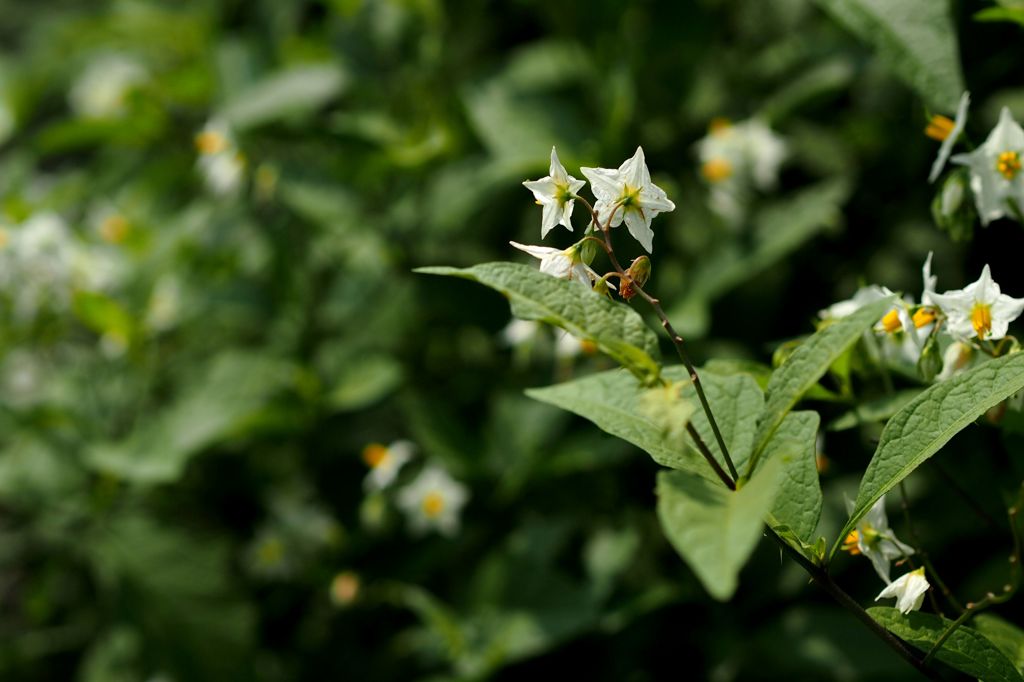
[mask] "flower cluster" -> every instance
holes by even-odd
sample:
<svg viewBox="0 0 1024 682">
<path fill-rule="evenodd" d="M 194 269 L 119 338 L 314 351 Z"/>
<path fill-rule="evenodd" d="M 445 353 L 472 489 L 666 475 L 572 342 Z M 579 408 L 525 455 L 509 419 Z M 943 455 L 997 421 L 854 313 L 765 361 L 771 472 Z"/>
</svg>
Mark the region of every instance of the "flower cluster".
<svg viewBox="0 0 1024 682">
<path fill-rule="evenodd" d="M 1024 312 L 1024 299 L 1013 298 L 1003 293 L 992 277 L 990 267 L 985 265 L 978 280 L 961 289 L 949 290 L 941 294 L 936 292 L 937 277 L 931 273 L 932 257 L 930 253 L 922 269 L 923 287 L 920 304 L 907 295 L 896 302 L 895 306 L 880 319 L 874 328 L 877 335 L 883 338 L 882 350 L 887 360 L 915 365 L 919 363 L 926 348 L 943 349 L 943 367 L 937 378 L 941 380 L 964 368 L 975 349 L 995 356 L 1006 349 L 1004 339 L 1010 342 L 1009 348 L 1016 348 L 1017 342 L 1008 333 L 1009 324 Z M 873 285 L 859 289 L 851 299 L 834 304 L 818 314 L 824 320 L 846 317 L 865 305 L 893 294 L 885 287 Z"/>
<path fill-rule="evenodd" d="M 397 506 L 405 513 L 410 530 L 415 534 L 422 534 L 434 530 L 446 536 L 453 536 L 458 532 L 460 525 L 460 514 L 469 497 L 468 489 L 449 475 L 445 470 L 429 462 L 411 481 L 398 489 L 396 496 Z M 404 466 L 414 458 L 416 447 L 411 441 L 399 440 L 387 446 L 377 443 L 367 444 L 361 456 L 370 470 L 364 480 L 364 487 L 370 495 L 365 508 L 371 518 L 380 514 L 380 493 L 394 487 Z"/>
<path fill-rule="evenodd" d="M 702 178 L 710 187 L 710 208 L 732 224 L 743 220 L 753 190 L 766 191 L 773 189 L 778 181 L 779 168 L 788 156 L 787 144 L 764 121 L 755 118 L 735 123 L 720 118 L 712 121 L 707 135 L 696 144 Z"/>
<path fill-rule="evenodd" d="M 228 196 L 234 194 L 241 186 L 244 180 L 246 164 L 245 157 L 238 148 L 230 129 L 225 122 L 211 119 L 195 137 L 195 145 L 199 154 L 198 167 L 206 185 L 210 192 L 219 196 Z"/>
</svg>

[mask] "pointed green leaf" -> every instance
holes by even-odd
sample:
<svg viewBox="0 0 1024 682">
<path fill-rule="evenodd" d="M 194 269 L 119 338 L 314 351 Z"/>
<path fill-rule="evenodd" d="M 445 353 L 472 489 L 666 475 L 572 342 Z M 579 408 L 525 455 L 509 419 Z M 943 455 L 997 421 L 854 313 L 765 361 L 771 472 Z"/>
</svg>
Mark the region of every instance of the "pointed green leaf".
<svg viewBox="0 0 1024 682">
<path fill-rule="evenodd" d="M 668 539 L 714 598 L 724 601 L 731 597 L 737 586 L 739 573 L 754 549 L 760 536 L 764 518 L 771 508 L 781 479 L 781 461 L 767 461 L 744 487 L 737 491 L 732 491 L 686 471 L 659 472 L 657 484 L 657 509 L 659 520 Z"/>
<path fill-rule="evenodd" d="M 1002 651 L 1013 664 L 1019 672 L 1024 673 L 1024 630 L 994 614 L 988 613 L 983 613 L 973 617 L 972 626 Z"/>
<path fill-rule="evenodd" d="M 602 351 L 648 383 L 658 376 L 660 369 L 657 337 L 632 308 L 599 295 L 577 282 L 562 280 L 540 272 L 532 267 L 515 263 L 493 262 L 462 269 L 447 267 L 417 268 L 418 273 L 454 276 L 472 280 L 498 291 L 509 299 L 514 315 L 522 319 L 544 321 L 558 326 L 581 338 L 595 342 Z"/>
<path fill-rule="evenodd" d="M 964 87 L 956 35 L 950 15 L 950 4 L 948 0 L 818 0 L 816 1 L 840 23 L 862 40 L 872 45 L 887 67 L 914 89 L 931 106 L 945 112 L 954 111 Z"/>
<path fill-rule="evenodd" d="M 897 391 L 863 403 L 844 413 L 829 424 L 826 428 L 831 431 L 840 431 L 854 428 L 863 424 L 886 421 L 894 415 L 922 391 L 918 388 Z"/>
<path fill-rule="evenodd" d="M 937 659 L 962 672 L 986 682 L 1021 682 L 1022 678 L 1008 658 L 990 641 L 975 629 L 961 626 L 947 639 L 935 655 Z M 894 634 L 921 651 L 928 652 L 953 622 L 931 614 L 916 612 L 903 615 L 893 607 L 872 607 L 867 610 L 873 619 Z"/>
<path fill-rule="evenodd" d="M 860 338 L 863 333 L 879 320 L 892 305 L 893 296 L 864 306 L 855 313 L 828 324 L 804 341 L 771 376 L 766 392 L 767 396 L 765 410 L 759 422 L 756 440 L 758 451 L 762 450 L 785 416 L 797 402 L 828 370 L 829 366 Z"/>
<path fill-rule="evenodd" d="M 591 421 L 604 431 L 623 439 L 644 450 L 662 466 L 694 472 L 718 483 L 717 477 L 699 454 L 690 447 L 684 447 L 685 440 L 681 436 L 667 433 L 655 423 L 650 412 L 641 408 L 644 389 L 634 377 L 621 370 L 612 370 L 553 386 L 526 390 L 530 397 L 574 413 Z M 757 415 L 763 404 L 763 398 L 754 379 L 744 375 L 722 376 L 702 371 L 701 376 L 706 394 L 731 454 L 742 462 L 748 457 Z M 713 452 L 718 453 L 718 449 L 703 411 L 698 409 L 689 418 Z M 688 381 L 688 375 L 684 367 L 676 366 L 664 369 L 663 378 L 675 382 Z M 693 406 L 699 405 L 692 386 L 688 384 L 681 395 Z M 719 455 L 719 461 L 724 468 L 724 462 Z"/>
<path fill-rule="evenodd" d="M 877 449 L 862 478 L 854 510 L 839 538 L 845 537 L 873 504 L 943 446 L 955 435 L 990 408 L 1024 388 L 1024 352 L 992 360 L 952 378 L 934 385 L 920 394 L 895 415 L 884 428 Z"/>
<path fill-rule="evenodd" d="M 778 494 L 772 507 L 769 522 L 773 525 L 786 525 L 803 543 L 811 543 L 819 520 L 822 506 L 822 496 L 816 461 L 816 440 L 820 419 L 818 413 L 811 411 L 801 411 L 788 414 L 764 450 L 761 467 L 767 462 L 777 459 L 781 461 L 783 474 Z"/>
</svg>

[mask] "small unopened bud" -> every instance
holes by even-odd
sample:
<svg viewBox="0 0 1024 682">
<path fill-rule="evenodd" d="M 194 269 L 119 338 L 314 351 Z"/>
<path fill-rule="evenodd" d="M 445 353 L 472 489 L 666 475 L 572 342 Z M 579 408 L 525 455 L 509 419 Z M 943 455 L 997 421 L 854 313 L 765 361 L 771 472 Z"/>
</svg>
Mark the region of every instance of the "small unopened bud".
<svg viewBox="0 0 1024 682">
<path fill-rule="evenodd" d="M 597 293 L 604 296 L 609 297 L 611 296 L 608 282 L 606 277 L 601 277 L 595 282 L 593 286 L 593 290 Z"/>
<path fill-rule="evenodd" d="M 624 300 L 631 300 L 637 293 L 636 288 L 642 288 L 649 278 L 651 273 L 651 263 L 649 257 L 642 255 L 634 260 L 626 272 L 626 277 L 622 283 L 620 294 Z"/>
</svg>

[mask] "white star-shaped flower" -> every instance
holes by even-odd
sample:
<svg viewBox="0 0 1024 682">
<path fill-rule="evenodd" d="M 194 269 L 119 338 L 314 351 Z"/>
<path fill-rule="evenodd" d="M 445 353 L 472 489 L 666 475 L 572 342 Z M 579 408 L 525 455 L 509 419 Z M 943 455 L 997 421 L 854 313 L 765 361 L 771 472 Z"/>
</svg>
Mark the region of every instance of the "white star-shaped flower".
<svg viewBox="0 0 1024 682">
<path fill-rule="evenodd" d="M 922 606 L 925 594 L 930 586 L 925 576 L 925 569 L 923 566 L 902 576 L 888 585 L 880 592 L 875 601 L 884 598 L 896 598 L 896 608 L 904 615 L 917 610 Z"/>
<path fill-rule="evenodd" d="M 415 452 L 415 445 L 409 441 L 399 440 L 386 447 L 380 444 L 375 443 L 365 446 L 362 455 L 365 462 L 371 469 L 364 480 L 364 488 L 368 491 L 379 491 L 391 485 L 397 477 L 400 470 L 413 456 Z"/>
<path fill-rule="evenodd" d="M 876 572 L 886 583 L 890 583 L 890 561 L 914 554 L 913 548 L 898 540 L 890 528 L 885 510 L 883 497 L 877 501 L 857 525 L 856 530 L 850 533 L 844 541 L 843 549 L 853 554 L 861 554 L 870 560 Z M 854 506 L 848 501 L 848 507 Z"/>
<path fill-rule="evenodd" d="M 948 329 L 951 335 L 960 340 L 968 340 L 973 337 L 983 340 L 999 340 L 1006 336 L 1009 324 L 1024 312 L 1024 299 L 1016 299 L 1001 293 L 999 285 L 992 280 L 990 268 L 986 265 L 977 281 L 962 289 L 948 291 L 943 294 L 931 293 L 930 300 L 941 309 L 946 316 Z"/>
<path fill-rule="evenodd" d="M 597 201 L 595 205 L 599 220 L 603 223 L 611 217 L 610 227 L 615 227 L 625 222 L 630 234 L 649 252 L 653 252 L 651 222 L 658 213 L 674 211 L 675 206 L 663 190 L 652 183 L 642 148 L 638 147 L 633 157 L 622 163 L 618 169 L 596 168 L 581 168 L 581 172 L 590 180 L 592 189 Z"/>
<path fill-rule="evenodd" d="M 555 147 L 552 147 L 550 161 L 549 175 L 538 180 L 524 181 L 523 185 L 532 192 L 538 204 L 542 206 L 542 239 L 558 224 L 565 226 L 569 231 L 573 231 L 571 219 L 576 194 L 586 183 L 569 175 L 558 159 Z"/>
<path fill-rule="evenodd" d="M 582 259 L 578 245 L 574 245 L 564 249 L 541 246 L 527 245 L 512 241 L 509 243 L 516 248 L 540 259 L 540 271 L 544 273 L 560 279 L 577 280 L 588 285 L 592 278 L 591 271 Z"/>
<path fill-rule="evenodd" d="M 1019 209 L 1024 210 L 1024 179 L 1021 156 L 1024 151 L 1024 129 L 1015 121 L 1008 108 L 1003 107 L 998 123 L 984 143 L 973 152 L 952 157 L 952 162 L 970 167 L 971 178 L 970 182 L 981 221 L 985 225 L 1008 214 L 1013 215 L 1007 202 L 1014 201 Z"/>
<path fill-rule="evenodd" d="M 406 514 L 411 530 L 417 534 L 422 534 L 430 530 L 436 530 L 443 535 L 454 536 L 459 530 L 461 510 L 468 500 L 469 495 L 465 486 L 454 480 L 446 471 L 434 466 L 430 466 L 423 470 L 416 479 L 398 493 L 396 503 Z"/>
<path fill-rule="evenodd" d="M 950 156 L 953 147 L 960 136 L 966 124 L 970 97 L 969 92 L 964 92 L 959 102 L 955 118 L 950 129 L 948 119 L 944 117 L 934 117 L 926 130 L 928 135 L 942 141 L 937 157 L 932 166 L 928 179 L 930 183 L 935 181 L 943 169 Z"/>
</svg>

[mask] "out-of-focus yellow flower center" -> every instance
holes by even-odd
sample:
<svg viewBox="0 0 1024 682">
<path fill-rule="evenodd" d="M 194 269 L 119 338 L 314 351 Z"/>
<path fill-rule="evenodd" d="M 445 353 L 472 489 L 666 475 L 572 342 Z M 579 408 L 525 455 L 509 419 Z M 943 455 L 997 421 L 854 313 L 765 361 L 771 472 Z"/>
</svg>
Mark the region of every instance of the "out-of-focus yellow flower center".
<svg viewBox="0 0 1024 682">
<path fill-rule="evenodd" d="M 260 544 L 257 556 L 260 563 L 267 566 L 271 566 L 279 564 L 283 558 L 284 552 L 284 546 L 280 539 L 276 538 L 269 538 Z"/>
<path fill-rule="evenodd" d="M 939 115 L 935 115 L 930 120 L 925 130 L 925 134 L 929 137 L 938 141 L 943 141 L 947 139 L 951 133 L 954 127 L 954 121 L 945 116 Z"/>
<path fill-rule="evenodd" d="M 385 462 L 389 456 L 388 450 L 384 445 L 373 443 L 366 446 L 362 453 L 362 457 L 365 463 L 372 468 L 376 468 Z"/>
<path fill-rule="evenodd" d="M 731 126 L 730 120 L 724 117 L 715 117 L 710 121 L 708 129 L 712 135 L 719 135 L 725 133 Z"/>
<path fill-rule="evenodd" d="M 9 235 L 7 230 L 3 228 L 0 228 L 0 249 L 4 248 L 8 244 L 9 240 Z"/>
<path fill-rule="evenodd" d="M 115 214 L 104 219 L 99 228 L 100 236 L 106 241 L 112 243 L 121 243 L 127 236 L 129 229 L 128 221 L 122 216 Z"/>
<path fill-rule="evenodd" d="M 1018 152 L 1012 151 L 1004 151 L 997 158 L 996 170 L 1008 180 L 1013 180 L 1016 175 L 1021 169 L 1022 165 Z"/>
<path fill-rule="evenodd" d="M 992 324 L 991 315 L 991 308 L 989 305 L 977 302 L 972 310 L 971 317 L 972 325 L 979 339 L 985 339 L 990 332 Z"/>
<path fill-rule="evenodd" d="M 915 312 L 912 319 L 916 328 L 921 328 L 930 324 L 936 319 L 936 314 L 933 308 L 922 307 Z"/>
<path fill-rule="evenodd" d="M 596 343 L 592 341 L 588 340 L 582 340 L 580 344 L 582 352 L 587 355 L 595 355 L 598 351 L 598 347 Z"/>
<path fill-rule="evenodd" d="M 701 173 L 708 182 L 715 183 L 723 181 L 729 178 L 732 174 L 732 166 L 726 159 L 715 158 L 704 163 L 701 168 Z"/>
<path fill-rule="evenodd" d="M 430 518 L 434 518 L 441 514 L 444 509 L 445 505 L 444 497 L 439 492 L 430 492 L 422 499 L 422 509 L 424 514 Z"/>
<path fill-rule="evenodd" d="M 861 554 L 858 542 L 859 542 L 859 532 L 856 530 L 852 530 L 846 537 L 841 547 L 842 550 L 848 552 L 852 555 L 857 555 Z"/>
<path fill-rule="evenodd" d="M 219 153 L 227 149 L 228 145 L 227 139 L 220 133 L 213 131 L 204 131 L 195 136 L 195 141 L 196 147 L 200 153 L 210 155 Z"/>
<path fill-rule="evenodd" d="M 884 330 L 888 333 L 896 332 L 902 328 L 902 324 L 897 309 L 892 309 L 881 319 L 881 324 Z"/>
<path fill-rule="evenodd" d="M 360 588 L 360 581 L 359 576 L 350 571 L 344 571 L 336 575 L 331 582 L 330 591 L 333 602 L 341 607 L 352 603 L 358 595 Z"/>
</svg>

